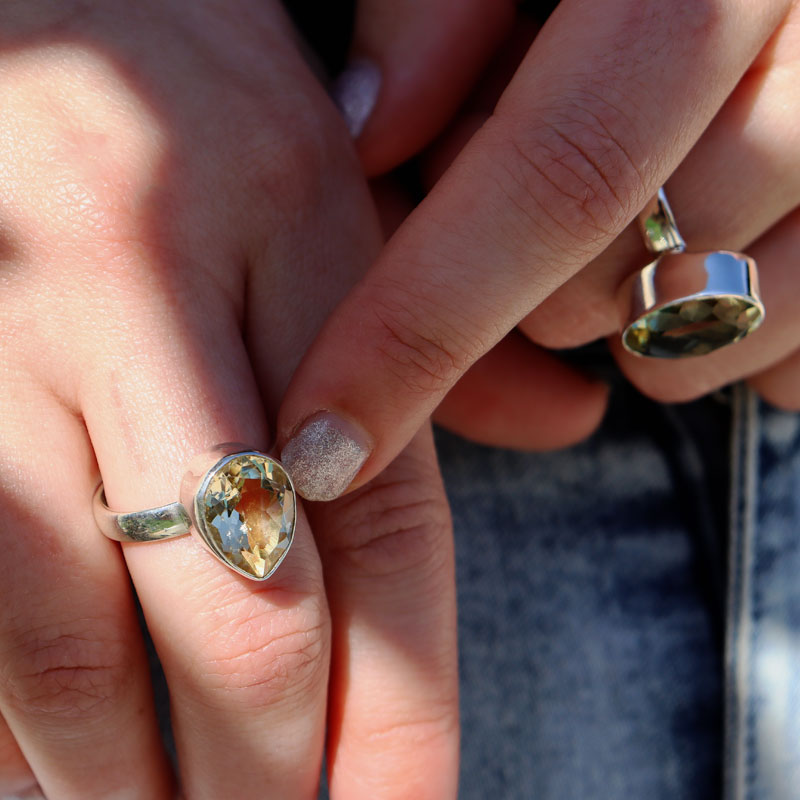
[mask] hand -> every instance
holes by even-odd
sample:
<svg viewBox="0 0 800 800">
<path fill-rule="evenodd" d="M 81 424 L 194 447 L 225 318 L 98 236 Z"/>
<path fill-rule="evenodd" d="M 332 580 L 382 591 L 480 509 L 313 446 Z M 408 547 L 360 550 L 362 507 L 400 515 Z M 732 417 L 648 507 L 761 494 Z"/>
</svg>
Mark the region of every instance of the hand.
<svg viewBox="0 0 800 800">
<path fill-rule="evenodd" d="M 174 796 L 174 778 L 160 742 L 130 581 L 134 584 L 168 680 L 180 767 L 179 786 L 188 798 L 314 798 L 327 725 L 333 798 L 447 797 L 455 794 L 457 750 L 454 596 L 447 513 L 428 432 L 422 432 L 386 475 L 340 506 L 315 513 L 331 603 L 326 601 L 320 557 L 302 512 L 293 548 L 273 579 L 259 585 L 234 575 L 186 537 L 158 544 L 118 547 L 98 533 L 90 499 L 101 476 L 112 508 L 148 508 L 175 500 L 186 462 L 215 443 L 240 440 L 262 449 L 270 443 L 269 423 L 298 360 L 327 313 L 378 252 L 380 232 L 346 128 L 293 45 L 294 34 L 277 2 L 28 2 L 0 9 L 0 255 L 1 479 L 3 503 L 0 571 L 0 794 L 40 785 L 45 795 L 63 800 L 123 796 L 150 800 Z M 335 672 L 328 678 L 333 639 Z"/>
<path fill-rule="evenodd" d="M 646 393 L 665 400 L 687 400 L 745 375 L 769 398 L 787 406 L 800 405 L 790 361 L 776 368 L 800 346 L 792 309 L 800 287 L 790 278 L 800 192 L 792 80 L 796 72 L 797 4 L 788 2 L 677 4 L 564 0 L 533 44 L 492 115 L 468 143 L 434 189 L 396 233 L 374 267 L 329 320 L 295 376 L 280 413 L 280 440 L 302 440 L 303 422 L 322 407 L 346 421 L 351 434 L 372 452 L 352 486 L 375 476 L 468 369 L 518 325 L 531 339 L 550 348 L 576 345 L 620 330 L 622 312 L 615 293 L 626 276 L 648 261 L 640 240 L 628 225 L 665 179 L 682 231 L 692 248 L 746 249 L 759 261 L 768 320 L 752 339 L 692 362 L 661 363 L 629 357 L 611 340 L 624 372 Z M 517 347 L 491 374 L 506 374 L 506 385 L 538 368 L 540 360 Z M 307 461 L 324 465 L 325 453 L 306 452 Z"/>
</svg>

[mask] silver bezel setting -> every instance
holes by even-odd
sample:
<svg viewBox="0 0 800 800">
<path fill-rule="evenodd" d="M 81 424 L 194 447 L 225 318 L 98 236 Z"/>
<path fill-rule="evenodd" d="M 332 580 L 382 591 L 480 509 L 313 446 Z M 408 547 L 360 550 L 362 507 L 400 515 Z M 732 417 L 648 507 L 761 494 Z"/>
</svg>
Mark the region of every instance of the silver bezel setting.
<svg viewBox="0 0 800 800">
<path fill-rule="evenodd" d="M 212 555 L 233 571 L 253 581 L 264 581 L 274 574 L 289 552 L 294 538 L 297 516 L 297 507 L 296 494 L 291 477 L 281 463 L 263 452 L 251 449 L 238 443 L 227 443 L 215 447 L 195 459 L 184 477 L 181 490 L 181 502 L 189 512 L 191 523 L 191 532 Z M 262 577 L 255 576 L 229 561 L 220 551 L 205 523 L 203 511 L 207 491 L 210 483 L 228 463 L 241 456 L 250 457 L 268 462 L 285 477 L 292 504 L 290 529 L 287 531 L 288 543 L 284 551 L 269 571 Z"/>
</svg>

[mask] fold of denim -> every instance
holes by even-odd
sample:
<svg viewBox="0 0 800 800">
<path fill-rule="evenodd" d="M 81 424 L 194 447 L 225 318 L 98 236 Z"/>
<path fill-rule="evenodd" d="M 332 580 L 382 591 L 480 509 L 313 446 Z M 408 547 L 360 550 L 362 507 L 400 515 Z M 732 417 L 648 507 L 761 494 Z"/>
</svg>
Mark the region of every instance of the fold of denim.
<svg viewBox="0 0 800 800">
<path fill-rule="evenodd" d="M 734 397 L 734 418 L 729 590 L 726 657 L 725 772 L 725 800 L 796 800 L 800 793 L 800 417 L 767 406 L 745 387 L 737 387 Z"/>
</svg>

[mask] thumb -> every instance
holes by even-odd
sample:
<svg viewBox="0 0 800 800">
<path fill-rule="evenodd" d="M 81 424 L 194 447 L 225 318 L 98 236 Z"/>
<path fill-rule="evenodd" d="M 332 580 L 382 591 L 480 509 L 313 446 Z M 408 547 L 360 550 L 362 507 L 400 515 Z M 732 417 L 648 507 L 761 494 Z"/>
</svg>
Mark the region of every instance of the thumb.
<svg viewBox="0 0 800 800">
<path fill-rule="evenodd" d="M 334 83 L 333 94 L 358 145 L 367 174 L 374 175 L 384 173 L 416 153 L 436 135 L 453 115 L 510 27 L 514 16 L 514 3 L 510 0 L 418 0 L 403 2 L 395 0 L 359 0 L 350 63 Z"/>
</svg>

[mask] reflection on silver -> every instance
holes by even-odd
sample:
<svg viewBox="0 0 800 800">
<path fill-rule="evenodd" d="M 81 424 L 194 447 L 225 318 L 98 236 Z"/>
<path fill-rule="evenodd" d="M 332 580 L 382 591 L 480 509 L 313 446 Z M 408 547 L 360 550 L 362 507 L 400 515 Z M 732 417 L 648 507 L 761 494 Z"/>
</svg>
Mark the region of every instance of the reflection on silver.
<svg viewBox="0 0 800 800">
<path fill-rule="evenodd" d="M 106 504 L 103 484 L 101 483 L 95 492 L 93 504 L 95 519 L 102 532 L 111 539 L 122 542 L 152 542 L 189 534 L 191 525 L 188 513 L 182 503 L 177 502 L 156 508 L 133 512 L 119 513 L 110 510 Z"/>
<path fill-rule="evenodd" d="M 744 254 L 726 251 L 687 253 L 662 187 L 640 216 L 639 221 L 646 246 L 660 256 L 633 277 L 629 321 L 621 337 L 625 349 L 636 355 L 660 358 L 676 358 L 703 355 L 740 340 L 757 329 L 764 320 L 765 310 L 759 294 L 757 268 L 754 260 Z"/>
<path fill-rule="evenodd" d="M 685 242 L 678 230 L 672 211 L 662 187 L 638 217 L 639 226 L 646 245 L 651 252 L 658 253 L 672 252 L 674 253 L 683 252 L 686 248 Z"/>
</svg>

